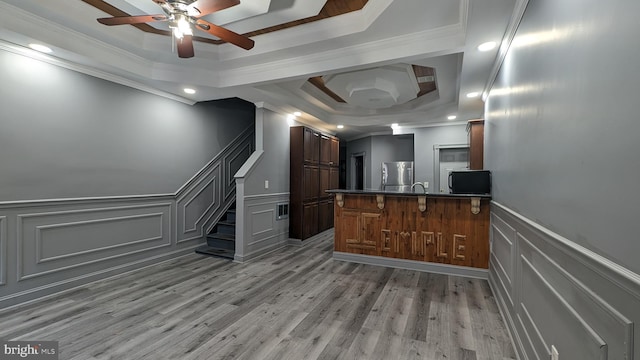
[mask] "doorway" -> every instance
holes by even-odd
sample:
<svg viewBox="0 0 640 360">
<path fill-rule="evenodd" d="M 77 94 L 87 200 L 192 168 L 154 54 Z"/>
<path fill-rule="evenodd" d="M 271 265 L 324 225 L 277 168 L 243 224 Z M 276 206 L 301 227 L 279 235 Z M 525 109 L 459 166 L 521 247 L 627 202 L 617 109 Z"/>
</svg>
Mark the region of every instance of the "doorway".
<svg viewBox="0 0 640 360">
<path fill-rule="evenodd" d="M 365 158 L 366 154 L 363 152 L 361 153 L 356 153 L 352 154 L 351 158 L 352 170 L 352 175 L 351 188 L 355 190 L 364 190 L 365 182 L 365 173 L 366 169 L 365 162 Z"/>
<path fill-rule="evenodd" d="M 466 144 L 462 145 L 438 145 L 434 146 L 434 188 L 437 192 L 444 193 L 449 193 L 448 178 L 450 172 L 456 170 L 468 170 L 469 149 Z"/>
</svg>

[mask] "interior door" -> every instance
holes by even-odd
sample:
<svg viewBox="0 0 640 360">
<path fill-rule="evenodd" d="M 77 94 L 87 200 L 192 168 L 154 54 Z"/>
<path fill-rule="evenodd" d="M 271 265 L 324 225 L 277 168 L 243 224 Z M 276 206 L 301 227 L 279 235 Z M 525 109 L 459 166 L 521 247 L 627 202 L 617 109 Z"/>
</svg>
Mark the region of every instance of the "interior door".
<svg viewBox="0 0 640 360">
<path fill-rule="evenodd" d="M 469 153 L 468 148 L 453 148 L 449 149 L 441 149 L 440 152 L 439 184 L 439 193 L 449 193 L 448 180 L 448 176 L 451 171 L 458 170 L 467 170 Z"/>
</svg>

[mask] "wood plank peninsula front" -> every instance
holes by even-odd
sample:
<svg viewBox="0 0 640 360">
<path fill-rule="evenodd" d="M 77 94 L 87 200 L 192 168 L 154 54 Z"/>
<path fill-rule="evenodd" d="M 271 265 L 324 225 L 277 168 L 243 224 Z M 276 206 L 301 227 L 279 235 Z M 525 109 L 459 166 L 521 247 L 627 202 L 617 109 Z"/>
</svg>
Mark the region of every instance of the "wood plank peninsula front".
<svg viewBox="0 0 640 360">
<path fill-rule="evenodd" d="M 334 208 L 334 217 L 335 239 L 334 258 L 357 261 L 370 259 L 364 263 L 377 263 L 373 257 L 381 257 L 379 264 L 400 267 L 416 268 L 416 261 L 436 265 L 424 267 L 428 271 L 434 269 L 439 272 L 483 277 L 483 271 L 460 271 L 460 267 L 479 269 L 487 269 L 489 261 L 489 209 L 490 195 L 426 194 L 360 190 L 328 190 L 335 195 Z M 395 261 L 389 263 L 389 257 Z M 354 254 L 364 255 L 359 257 Z"/>
</svg>

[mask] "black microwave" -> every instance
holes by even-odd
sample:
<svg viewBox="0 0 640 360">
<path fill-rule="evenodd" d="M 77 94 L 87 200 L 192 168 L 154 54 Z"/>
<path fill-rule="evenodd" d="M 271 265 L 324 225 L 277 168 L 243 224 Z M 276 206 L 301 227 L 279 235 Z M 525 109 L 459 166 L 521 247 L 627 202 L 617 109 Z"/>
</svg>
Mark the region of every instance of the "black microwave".
<svg viewBox="0 0 640 360">
<path fill-rule="evenodd" d="M 491 172 L 487 170 L 467 170 L 465 171 L 452 171 L 449 173 L 448 182 L 450 193 L 455 194 L 491 194 Z"/>
</svg>

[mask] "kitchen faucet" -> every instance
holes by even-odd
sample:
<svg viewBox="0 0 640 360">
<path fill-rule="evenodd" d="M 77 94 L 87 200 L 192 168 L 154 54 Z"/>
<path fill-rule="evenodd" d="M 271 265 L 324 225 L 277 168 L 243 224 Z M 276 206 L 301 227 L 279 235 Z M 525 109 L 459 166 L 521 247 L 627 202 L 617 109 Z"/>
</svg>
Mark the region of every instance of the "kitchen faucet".
<svg viewBox="0 0 640 360">
<path fill-rule="evenodd" d="M 420 185 L 423 189 L 424 194 L 428 193 L 427 192 L 425 187 L 423 183 L 419 182 L 415 182 L 415 183 L 411 185 L 411 189 L 413 193 L 414 188 L 416 185 Z"/>
</svg>

